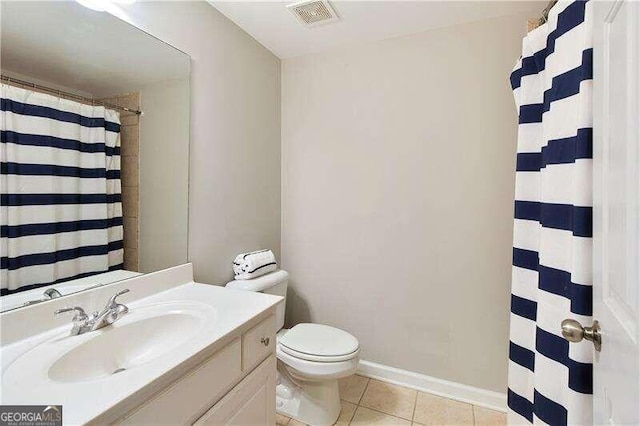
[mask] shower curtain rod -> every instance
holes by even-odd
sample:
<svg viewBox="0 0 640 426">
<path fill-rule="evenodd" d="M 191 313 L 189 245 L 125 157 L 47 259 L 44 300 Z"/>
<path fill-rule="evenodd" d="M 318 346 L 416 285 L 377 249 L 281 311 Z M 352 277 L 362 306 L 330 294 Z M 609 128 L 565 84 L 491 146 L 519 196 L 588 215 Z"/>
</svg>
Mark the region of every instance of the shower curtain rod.
<svg viewBox="0 0 640 426">
<path fill-rule="evenodd" d="M 0 79 L 9 83 L 16 83 L 20 85 L 25 86 L 44 91 L 62 96 L 69 97 L 84 103 L 90 103 L 93 105 L 99 105 L 126 112 L 133 113 L 137 115 L 141 115 L 143 111 L 127 108 L 110 103 L 78 95 L 73 93 L 51 88 L 16 78 L 0 75 Z"/>
</svg>

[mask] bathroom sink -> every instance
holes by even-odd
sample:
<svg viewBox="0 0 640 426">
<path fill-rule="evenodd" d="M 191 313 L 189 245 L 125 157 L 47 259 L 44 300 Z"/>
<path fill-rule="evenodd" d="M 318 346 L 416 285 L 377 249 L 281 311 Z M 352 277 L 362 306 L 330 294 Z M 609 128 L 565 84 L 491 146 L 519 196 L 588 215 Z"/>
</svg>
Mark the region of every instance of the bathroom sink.
<svg viewBox="0 0 640 426">
<path fill-rule="evenodd" d="M 165 358 L 175 352 L 179 352 L 184 346 L 199 335 L 204 327 L 215 322 L 215 310 L 210 306 L 197 302 L 169 302 L 137 307 L 131 307 L 129 313 L 113 324 L 99 330 L 71 337 L 67 331 L 34 347 L 19 357 L 3 371 L 3 381 L 10 380 L 16 375 L 18 380 L 28 364 L 34 374 L 48 377 L 51 381 L 62 384 L 66 383 L 87 382 L 123 376 L 130 372 L 138 370 L 146 365 Z"/>
<path fill-rule="evenodd" d="M 120 326 L 116 326 L 90 340 L 75 347 L 54 362 L 47 374 L 52 380 L 60 382 L 71 382 L 98 379 L 125 371 L 153 360 L 178 347 L 196 333 L 202 324 L 202 319 L 189 313 L 182 312 L 167 314 L 143 319 Z"/>
</svg>

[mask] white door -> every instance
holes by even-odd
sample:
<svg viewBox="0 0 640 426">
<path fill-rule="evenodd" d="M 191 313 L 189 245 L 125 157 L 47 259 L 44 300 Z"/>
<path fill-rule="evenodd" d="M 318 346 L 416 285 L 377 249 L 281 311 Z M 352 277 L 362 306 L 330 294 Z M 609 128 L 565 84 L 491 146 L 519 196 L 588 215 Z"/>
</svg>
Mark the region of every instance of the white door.
<svg viewBox="0 0 640 426">
<path fill-rule="evenodd" d="M 640 237 L 640 212 L 638 208 L 640 199 L 640 83 L 640 2 L 621 1 L 594 1 L 594 174 L 594 317 L 600 324 L 602 336 L 601 352 L 595 352 L 594 367 L 594 424 L 640 425 L 640 353 L 639 349 L 640 329 L 640 253 L 638 244 Z"/>
</svg>

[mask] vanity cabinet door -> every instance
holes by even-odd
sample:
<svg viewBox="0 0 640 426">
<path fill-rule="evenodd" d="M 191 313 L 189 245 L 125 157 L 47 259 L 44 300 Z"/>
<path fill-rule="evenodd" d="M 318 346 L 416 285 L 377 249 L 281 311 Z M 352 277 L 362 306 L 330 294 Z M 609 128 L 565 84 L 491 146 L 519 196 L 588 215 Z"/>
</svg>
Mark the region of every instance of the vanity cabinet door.
<svg viewBox="0 0 640 426">
<path fill-rule="evenodd" d="M 276 359 L 275 355 L 271 355 L 234 388 L 221 400 L 196 421 L 195 425 L 223 425 L 262 426 L 275 424 Z"/>
<path fill-rule="evenodd" d="M 253 368 L 261 361 L 274 351 L 276 342 L 276 335 L 275 331 L 276 325 L 274 314 L 270 316 L 242 335 L 242 368 L 243 372 L 249 371 Z"/>
<path fill-rule="evenodd" d="M 203 364 L 155 397 L 137 409 L 121 421 L 116 423 L 131 425 L 184 425 L 192 423 L 199 413 L 203 412 L 229 390 L 241 375 L 241 343 L 239 338 L 233 342 L 217 352 Z"/>
</svg>

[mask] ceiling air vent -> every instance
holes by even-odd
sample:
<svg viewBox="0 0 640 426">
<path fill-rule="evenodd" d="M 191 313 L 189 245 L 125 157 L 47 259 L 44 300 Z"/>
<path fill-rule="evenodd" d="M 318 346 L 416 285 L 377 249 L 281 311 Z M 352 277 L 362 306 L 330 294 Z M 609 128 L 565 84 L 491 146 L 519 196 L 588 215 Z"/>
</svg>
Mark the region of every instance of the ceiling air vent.
<svg viewBox="0 0 640 426">
<path fill-rule="evenodd" d="M 287 7 L 306 27 L 313 27 L 324 24 L 337 21 L 339 18 L 329 2 L 325 0 L 306 0 L 288 5 Z"/>
</svg>

